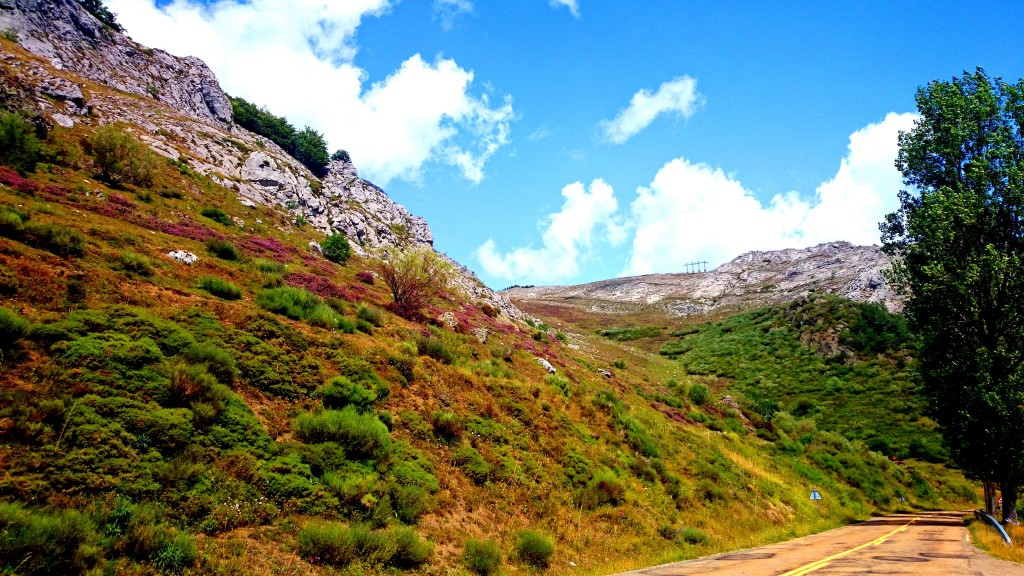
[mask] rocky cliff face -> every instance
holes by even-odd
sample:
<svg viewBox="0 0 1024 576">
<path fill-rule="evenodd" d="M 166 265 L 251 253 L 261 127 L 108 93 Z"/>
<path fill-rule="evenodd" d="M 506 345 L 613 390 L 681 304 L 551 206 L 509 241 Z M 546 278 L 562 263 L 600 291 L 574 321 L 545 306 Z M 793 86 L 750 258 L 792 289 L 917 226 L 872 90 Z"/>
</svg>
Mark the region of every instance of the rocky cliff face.
<svg viewBox="0 0 1024 576">
<path fill-rule="evenodd" d="M 210 69 L 199 58 L 182 58 L 137 44 L 128 37 L 104 25 L 73 0 L 0 0 L 0 29 L 17 31 L 19 43 L 37 58 L 0 53 L 5 78 L 36 93 L 33 105 L 41 116 L 64 127 L 120 122 L 130 125 L 137 136 L 157 152 L 235 191 L 244 206 L 268 205 L 290 212 L 294 222 L 305 222 L 326 234 L 343 233 L 352 241 L 355 251 L 361 254 L 380 248 L 433 245 L 433 236 L 426 222 L 389 198 L 383 190 L 358 176 L 355 166 L 346 162 L 332 162 L 326 177 L 320 179 L 275 144 L 232 123 L 231 104 Z M 504 296 L 484 287 L 472 273 L 463 268 L 458 283 L 470 296 L 488 303 L 515 320 L 526 317 Z"/>
<path fill-rule="evenodd" d="M 578 286 L 556 287 L 514 288 L 504 292 L 515 302 L 545 302 L 609 313 L 626 313 L 653 307 L 663 309 L 677 316 L 704 314 L 719 308 L 740 308 L 792 301 L 811 292 L 832 293 L 857 301 L 882 303 L 891 310 L 901 309 L 903 301 L 886 282 L 882 272 L 891 263 L 878 246 L 854 246 L 846 242 L 834 242 L 803 249 L 748 252 L 709 272 L 689 274 L 659 274 L 602 281 Z"/>
</svg>

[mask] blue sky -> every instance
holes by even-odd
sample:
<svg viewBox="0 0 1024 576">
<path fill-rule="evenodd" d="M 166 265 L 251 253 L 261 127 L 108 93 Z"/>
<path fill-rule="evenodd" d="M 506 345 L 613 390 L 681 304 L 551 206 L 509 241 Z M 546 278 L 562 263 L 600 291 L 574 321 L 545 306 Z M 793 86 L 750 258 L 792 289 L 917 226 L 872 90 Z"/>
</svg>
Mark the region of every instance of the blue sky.
<svg viewBox="0 0 1024 576">
<path fill-rule="evenodd" d="M 912 127 L 915 89 L 933 79 L 947 79 L 977 66 L 1011 81 L 1024 76 L 1024 4 L 1009 2 L 624 2 L 585 0 L 403 0 L 224 0 L 220 2 L 108 0 L 129 34 L 142 43 L 206 59 L 228 91 L 323 132 L 333 148 L 348 149 L 361 173 L 431 224 L 436 247 L 473 269 L 488 285 L 577 283 L 628 274 L 681 271 L 683 263 L 705 259 L 713 266 L 749 250 L 805 246 L 829 240 L 877 243 L 877 222 L 895 207 L 900 180 L 892 166 L 898 131 Z"/>
</svg>

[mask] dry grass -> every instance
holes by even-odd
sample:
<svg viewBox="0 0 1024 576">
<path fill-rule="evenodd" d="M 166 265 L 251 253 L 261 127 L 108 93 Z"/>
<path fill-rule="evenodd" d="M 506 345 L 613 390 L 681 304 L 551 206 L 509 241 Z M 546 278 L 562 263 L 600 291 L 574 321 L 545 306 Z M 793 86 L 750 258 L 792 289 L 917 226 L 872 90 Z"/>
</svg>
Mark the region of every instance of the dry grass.
<svg viewBox="0 0 1024 576">
<path fill-rule="evenodd" d="M 977 521 L 972 521 L 969 526 L 973 542 L 978 547 L 994 557 L 1024 564 L 1024 526 L 1008 526 L 1006 530 L 1013 544 L 1009 545 L 1005 544 L 1000 534 L 992 527 L 983 522 Z"/>
</svg>

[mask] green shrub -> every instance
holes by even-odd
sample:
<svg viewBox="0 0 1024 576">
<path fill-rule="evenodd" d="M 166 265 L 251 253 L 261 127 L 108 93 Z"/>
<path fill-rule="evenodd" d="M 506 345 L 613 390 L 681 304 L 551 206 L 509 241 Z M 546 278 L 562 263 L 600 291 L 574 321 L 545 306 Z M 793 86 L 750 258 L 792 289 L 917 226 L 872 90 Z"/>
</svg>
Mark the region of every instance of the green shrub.
<svg viewBox="0 0 1024 576">
<path fill-rule="evenodd" d="M 232 226 L 232 221 L 229 215 L 221 209 L 216 207 L 205 207 L 200 212 L 201 215 L 221 224 L 225 226 Z"/>
<path fill-rule="evenodd" d="M 302 556 L 308 559 L 316 558 L 321 562 L 338 567 L 344 567 L 358 561 L 373 566 L 393 566 L 403 568 L 419 566 L 429 558 L 432 552 L 432 546 L 421 538 L 411 529 L 406 527 L 396 528 L 386 532 L 375 532 L 362 525 L 354 525 L 350 527 L 335 523 L 313 523 L 302 529 L 299 535 L 299 551 Z"/>
<path fill-rule="evenodd" d="M 178 533 L 173 536 L 173 539 L 156 552 L 152 557 L 153 566 L 161 572 L 167 574 L 179 574 L 194 564 L 197 554 L 197 547 L 192 537 L 182 533 Z"/>
<path fill-rule="evenodd" d="M 257 296 L 256 303 L 268 311 L 283 315 L 291 319 L 306 321 L 311 324 L 331 329 L 338 327 L 343 319 L 340 315 L 318 297 L 306 289 L 290 287 L 264 289 Z M 354 331 L 354 322 L 351 329 Z"/>
<path fill-rule="evenodd" d="M 240 255 L 236 247 L 230 241 L 213 238 L 206 241 L 206 247 L 209 253 L 221 259 L 231 261 L 238 260 Z"/>
<path fill-rule="evenodd" d="M 39 224 L 30 221 L 23 226 L 24 241 L 28 244 L 48 251 L 62 257 L 81 256 L 85 254 L 86 238 L 76 230 L 53 224 Z"/>
<path fill-rule="evenodd" d="M 113 125 L 108 124 L 99 127 L 86 141 L 100 178 L 115 184 L 132 184 L 140 186 L 152 186 L 157 164 L 154 153 L 129 133 Z"/>
<path fill-rule="evenodd" d="M 0 503 L 0 572 L 7 574 L 43 575 L 58 574 L 82 574 L 89 570 L 101 559 L 98 546 L 100 537 L 88 517 L 75 511 L 59 511 L 52 513 L 39 510 L 29 510 L 16 503 Z"/>
<path fill-rule="evenodd" d="M 550 374 L 544 377 L 544 381 L 555 388 L 563 396 L 568 399 L 571 395 L 570 386 L 570 381 L 566 378 L 557 374 Z"/>
<path fill-rule="evenodd" d="M 447 347 L 443 341 L 437 338 L 418 335 L 415 341 L 418 355 L 427 356 L 446 364 L 450 364 L 454 361 L 455 357 L 454 353 Z"/>
<path fill-rule="evenodd" d="M 4 111 L 0 116 L 0 164 L 9 166 L 22 173 L 33 172 L 39 159 L 41 148 L 35 127 L 20 115 Z"/>
<path fill-rule="evenodd" d="M 300 440 L 312 443 L 335 442 L 344 447 L 348 455 L 357 458 L 373 458 L 390 447 L 391 439 L 387 428 L 375 414 L 361 413 L 352 406 L 348 406 L 341 410 L 327 410 L 322 412 L 301 414 L 293 422 L 293 431 Z"/>
<path fill-rule="evenodd" d="M 429 559 L 433 551 L 433 546 L 422 538 L 412 529 L 408 527 L 396 527 L 388 532 L 394 547 L 394 553 L 388 563 L 401 568 L 410 568 L 420 566 Z"/>
<path fill-rule="evenodd" d="M 462 418 L 453 412 L 447 411 L 434 411 L 431 416 L 431 422 L 435 434 L 443 439 L 450 442 L 459 438 L 464 428 L 464 424 Z"/>
<path fill-rule="evenodd" d="M 464 543 L 463 562 L 470 571 L 481 576 L 493 576 L 500 571 L 502 560 L 501 550 L 497 542 L 492 539 L 470 539 Z"/>
<path fill-rule="evenodd" d="M 702 406 L 706 404 L 710 396 L 708 387 L 706 385 L 697 383 L 690 387 L 687 396 L 692 403 L 697 406 Z"/>
<path fill-rule="evenodd" d="M 232 355 L 211 342 L 191 343 L 182 353 L 183 357 L 192 363 L 205 365 L 208 371 L 215 376 L 220 383 L 229 386 L 233 383 L 237 375 L 237 369 Z"/>
<path fill-rule="evenodd" d="M 453 463 L 461 469 L 468 479 L 477 484 L 484 484 L 489 480 L 493 472 L 493 468 L 481 455 L 478 451 L 471 446 L 463 446 L 456 451 L 453 455 Z"/>
<path fill-rule="evenodd" d="M 707 533 L 699 529 L 687 527 L 682 530 L 681 536 L 684 541 L 690 544 L 701 545 L 710 543 L 710 539 Z"/>
<path fill-rule="evenodd" d="M 344 234 L 332 234 L 323 241 L 321 247 L 324 257 L 333 262 L 344 264 L 351 257 L 352 249 L 350 243 Z"/>
<path fill-rule="evenodd" d="M 357 317 L 371 324 L 376 327 L 379 327 L 383 325 L 383 314 L 381 310 L 372 306 L 370 306 L 363 304 L 365 305 L 360 305 L 357 311 Z"/>
<path fill-rule="evenodd" d="M 354 383 L 346 377 L 340 376 L 332 379 L 319 390 L 319 394 L 325 407 L 329 409 L 341 409 L 350 405 L 362 412 L 372 411 L 374 405 L 379 399 L 377 392 L 361 383 Z"/>
<path fill-rule="evenodd" d="M 253 265 L 255 269 L 261 272 L 271 274 L 279 274 L 284 273 L 287 269 L 286 265 L 274 260 L 258 258 L 253 261 Z"/>
<path fill-rule="evenodd" d="M 604 505 L 615 506 L 625 501 L 625 488 L 617 477 L 612 472 L 600 471 L 594 476 L 580 494 L 580 504 L 586 509 L 594 509 Z"/>
<path fill-rule="evenodd" d="M 152 275 L 152 262 L 148 257 L 132 252 L 122 252 L 118 258 L 121 268 L 126 271 L 146 276 Z"/>
<path fill-rule="evenodd" d="M 615 360 L 612 364 L 613 367 L 618 369 L 623 370 L 626 368 L 626 363 L 622 360 Z"/>
<path fill-rule="evenodd" d="M 554 544 L 552 540 L 535 531 L 529 530 L 523 530 L 518 533 L 516 550 L 519 561 L 537 568 L 546 568 L 554 551 Z"/>
<path fill-rule="evenodd" d="M 208 292 L 213 295 L 226 300 L 239 300 L 242 296 L 242 290 L 236 285 L 226 280 L 217 277 L 209 276 L 204 276 L 199 279 L 199 288 Z"/>
<path fill-rule="evenodd" d="M 28 321 L 16 313 L 6 308 L 0 308 L 0 349 L 8 349 L 14 345 L 14 343 L 24 337 L 27 333 L 30 325 Z"/>
</svg>

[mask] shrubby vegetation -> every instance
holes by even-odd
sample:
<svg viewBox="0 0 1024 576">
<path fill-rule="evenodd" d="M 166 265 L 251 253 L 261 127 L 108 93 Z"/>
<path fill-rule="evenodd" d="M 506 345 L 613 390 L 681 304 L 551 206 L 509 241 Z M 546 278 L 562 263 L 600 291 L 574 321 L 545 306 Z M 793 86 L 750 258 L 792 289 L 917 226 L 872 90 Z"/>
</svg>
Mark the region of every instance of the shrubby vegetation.
<svg viewBox="0 0 1024 576">
<path fill-rule="evenodd" d="M 41 151 L 41 145 L 35 127 L 22 116 L 11 112 L 0 112 L 0 164 L 7 165 L 23 173 L 33 172 L 40 157 Z"/>
<path fill-rule="evenodd" d="M 232 97 L 233 118 L 240 126 L 267 138 L 303 164 L 319 177 L 326 175 L 326 169 L 330 159 L 327 150 L 326 142 L 320 133 L 307 126 L 299 132 L 283 117 L 274 116 L 267 108 L 261 108 L 241 98 Z"/>
<path fill-rule="evenodd" d="M 99 127 L 86 141 L 99 177 L 115 185 L 130 184 L 141 186 L 151 186 L 156 173 L 157 161 L 154 153 L 127 131 L 112 124 L 108 124 Z"/>
<path fill-rule="evenodd" d="M 321 247 L 325 258 L 333 262 L 343 264 L 347 262 L 351 256 L 352 250 L 348 240 L 343 234 L 332 234 L 323 241 Z"/>
</svg>

